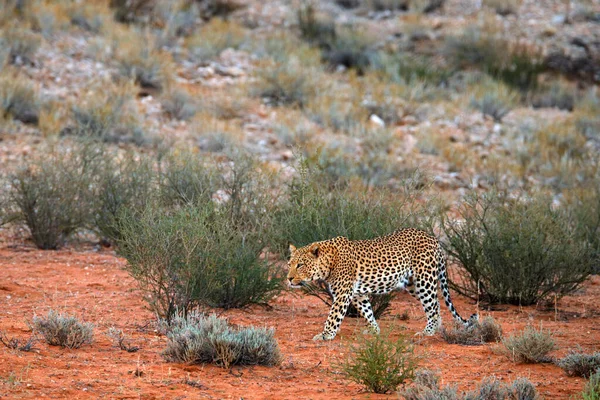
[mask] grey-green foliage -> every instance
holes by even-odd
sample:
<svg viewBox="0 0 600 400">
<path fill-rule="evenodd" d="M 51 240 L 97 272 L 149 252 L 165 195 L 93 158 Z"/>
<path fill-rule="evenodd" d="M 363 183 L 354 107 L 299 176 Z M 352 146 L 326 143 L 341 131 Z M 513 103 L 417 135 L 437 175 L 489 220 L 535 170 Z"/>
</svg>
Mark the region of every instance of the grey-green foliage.
<svg viewBox="0 0 600 400">
<path fill-rule="evenodd" d="M 407 400 L 516 400 L 535 400 L 540 399 L 534 386 L 527 378 L 518 378 L 510 384 L 504 384 L 493 378 L 485 378 L 479 385 L 477 389 L 467 393 L 458 393 L 455 387 L 447 386 L 440 388 L 439 383 L 439 376 L 428 370 L 418 370 L 415 375 L 414 384 L 410 387 L 399 393 Z"/>
<path fill-rule="evenodd" d="M 34 242 L 39 249 L 55 249 L 61 246 L 68 237 L 80 228 L 86 227 L 92 217 L 93 209 L 93 188 L 97 186 L 97 179 L 102 163 L 102 150 L 90 143 L 82 144 L 75 143 L 72 147 L 63 147 L 59 149 L 52 149 L 38 158 L 31 160 L 24 165 L 11 177 L 10 200 L 17 212 L 16 218 L 27 226 Z"/>
<path fill-rule="evenodd" d="M 396 339 L 392 339 L 389 333 L 362 337 L 358 339 L 358 346 L 350 347 L 348 356 L 336 367 L 345 378 L 364 386 L 369 391 L 376 393 L 386 393 L 395 390 L 407 380 L 411 379 L 418 364 L 418 358 L 413 353 L 413 349 L 406 337 L 401 335 Z"/>
<path fill-rule="evenodd" d="M 230 326 L 226 320 L 212 315 L 207 317 L 196 312 L 191 312 L 186 315 L 179 314 L 174 317 L 167 329 L 168 346 L 162 354 L 166 361 L 193 364 L 213 363 L 228 369 L 231 365 L 260 365 L 271 366 L 278 365 L 281 361 L 281 356 L 278 344 L 275 338 L 273 329 L 251 327 L 243 328 L 235 328 Z"/>
<path fill-rule="evenodd" d="M 169 206 L 204 203 L 210 200 L 213 194 L 218 188 L 218 179 L 216 175 L 216 170 L 206 165 L 205 160 L 201 159 L 199 155 L 185 152 L 168 154 L 161 162 L 160 194 L 162 203 Z"/>
<path fill-rule="evenodd" d="M 575 291 L 591 272 L 590 248 L 573 230 L 563 212 L 552 208 L 550 200 L 539 195 L 528 199 L 513 199 L 500 192 L 491 192 L 484 195 L 469 195 L 459 210 L 461 221 L 445 221 L 443 228 L 446 238 L 444 244 L 449 254 L 461 263 L 462 280 L 450 280 L 450 286 L 461 294 L 491 302 L 530 305 L 550 295 L 562 295 Z"/>
<path fill-rule="evenodd" d="M 0 48 L 7 50 L 9 63 L 18 64 L 31 63 L 34 61 L 34 57 L 41 44 L 41 37 L 26 27 L 24 27 L 22 23 L 17 22 L 1 29 L 0 30 Z"/>
<path fill-rule="evenodd" d="M 48 344 L 58 346 L 70 348 L 78 348 L 85 344 L 91 344 L 93 340 L 93 324 L 81 322 L 75 317 L 65 314 L 50 310 L 46 317 L 42 317 L 34 316 L 32 323 L 33 329 L 42 335 Z"/>
<path fill-rule="evenodd" d="M 592 354 L 587 354 L 580 351 L 570 351 L 564 358 L 557 360 L 557 365 L 563 369 L 569 376 L 580 376 L 588 378 L 596 372 L 600 370 L 600 352 L 596 352 Z"/>
<path fill-rule="evenodd" d="M 502 342 L 505 348 L 505 354 L 516 363 L 536 363 L 549 362 L 552 360 L 547 354 L 556 349 L 556 344 L 550 332 L 542 329 L 537 330 L 529 325 L 522 333 L 512 335 L 506 338 Z"/>
</svg>

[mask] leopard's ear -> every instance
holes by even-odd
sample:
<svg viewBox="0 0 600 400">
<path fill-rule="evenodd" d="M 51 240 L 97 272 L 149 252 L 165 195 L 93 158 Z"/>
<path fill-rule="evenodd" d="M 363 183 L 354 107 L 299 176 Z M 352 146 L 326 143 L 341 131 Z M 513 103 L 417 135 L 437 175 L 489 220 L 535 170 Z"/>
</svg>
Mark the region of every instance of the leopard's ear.
<svg viewBox="0 0 600 400">
<path fill-rule="evenodd" d="M 314 256 L 314 257 L 318 258 L 319 254 L 319 246 L 318 244 L 314 244 L 310 247 L 310 251 Z"/>
<path fill-rule="evenodd" d="M 289 243 L 289 248 L 290 254 L 291 254 L 296 251 L 296 247 L 291 243 Z"/>
</svg>

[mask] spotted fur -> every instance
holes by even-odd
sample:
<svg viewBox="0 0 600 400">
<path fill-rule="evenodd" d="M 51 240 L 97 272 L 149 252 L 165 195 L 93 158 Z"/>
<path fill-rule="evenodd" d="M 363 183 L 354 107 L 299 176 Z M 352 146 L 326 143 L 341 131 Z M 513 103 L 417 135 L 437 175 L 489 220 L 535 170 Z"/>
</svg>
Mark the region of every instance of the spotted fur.
<svg viewBox="0 0 600 400">
<path fill-rule="evenodd" d="M 427 316 L 427 324 L 423 332 L 427 335 L 433 335 L 441 325 L 441 320 L 437 286 L 439 280 L 445 302 L 455 319 L 466 326 L 478 318 L 475 313 L 468 321 L 459 316 L 451 300 L 447 282 L 446 259 L 437 239 L 420 230 L 410 228 L 397 231 L 389 235 L 369 240 L 352 241 L 344 237 L 338 237 L 328 240 L 314 243 L 298 249 L 290 244 L 290 254 L 288 280 L 291 287 L 299 287 L 305 282 L 321 279 L 327 282 L 334 297 L 333 303 L 322 333 L 315 336 L 313 340 L 332 340 L 336 335 L 350 303 L 354 305 L 358 311 L 367 321 L 372 332 L 379 333 L 379 327 L 374 317 L 368 294 L 381 294 L 403 288 L 420 301 Z"/>
</svg>

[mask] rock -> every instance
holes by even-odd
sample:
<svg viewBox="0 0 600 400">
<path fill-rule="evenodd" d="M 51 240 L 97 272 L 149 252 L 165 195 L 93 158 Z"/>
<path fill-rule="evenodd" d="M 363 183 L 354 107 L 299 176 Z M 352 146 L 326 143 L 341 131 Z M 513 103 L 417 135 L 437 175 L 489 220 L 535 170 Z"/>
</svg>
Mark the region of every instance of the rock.
<svg viewBox="0 0 600 400">
<path fill-rule="evenodd" d="M 380 117 L 375 114 L 371 114 L 370 118 L 369 116 L 369 121 L 374 125 L 381 127 L 383 127 L 385 126 L 385 122 Z"/>
</svg>

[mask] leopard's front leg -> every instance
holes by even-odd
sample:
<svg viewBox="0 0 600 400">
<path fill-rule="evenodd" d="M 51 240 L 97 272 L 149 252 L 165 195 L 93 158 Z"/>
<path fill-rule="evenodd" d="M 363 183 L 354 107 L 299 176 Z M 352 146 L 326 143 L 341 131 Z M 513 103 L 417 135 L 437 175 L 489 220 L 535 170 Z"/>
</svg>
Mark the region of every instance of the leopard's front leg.
<svg viewBox="0 0 600 400">
<path fill-rule="evenodd" d="M 346 313 L 351 300 L 351 295 L 352 291 L 351 289 L 345 290 L 338 294 L 334 293 L 334 300 L 329 315 L 325 324 L 323 332 L 313 337 L 313 340 L 317 341 L 324 340 L 330 340 L 334 339 L 340 327 L 342 321 Z"/>
</svg>

